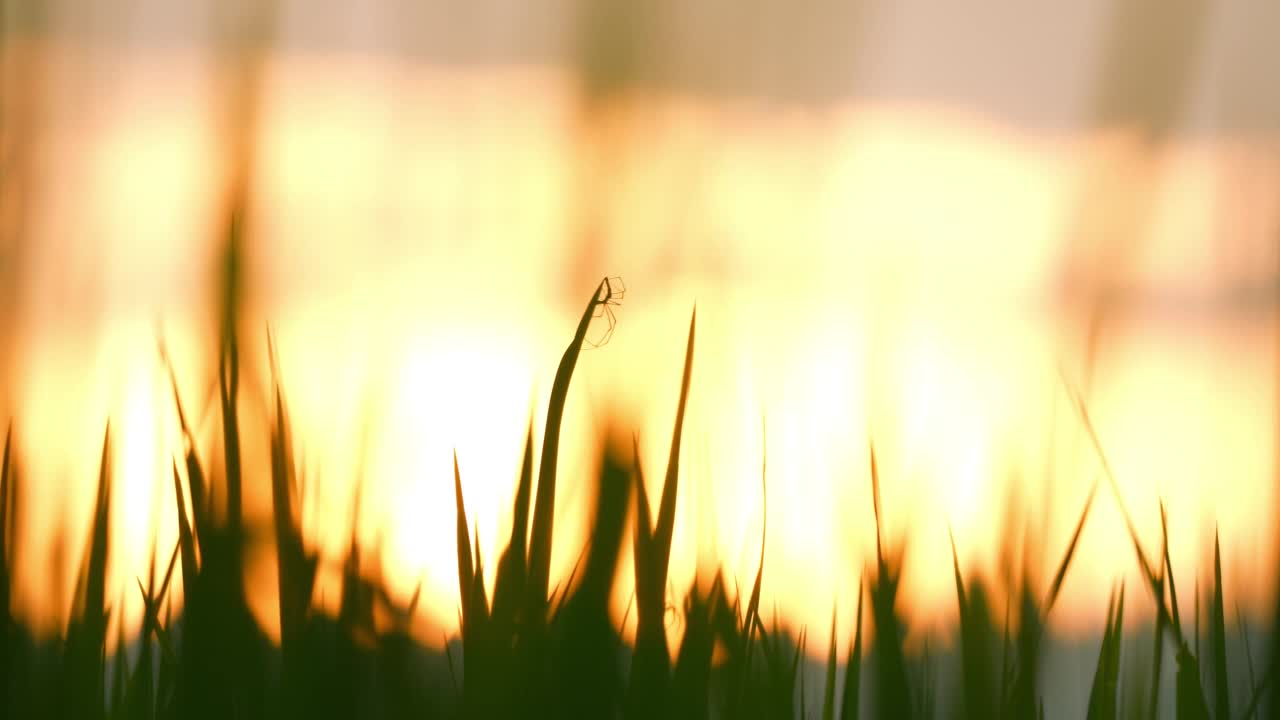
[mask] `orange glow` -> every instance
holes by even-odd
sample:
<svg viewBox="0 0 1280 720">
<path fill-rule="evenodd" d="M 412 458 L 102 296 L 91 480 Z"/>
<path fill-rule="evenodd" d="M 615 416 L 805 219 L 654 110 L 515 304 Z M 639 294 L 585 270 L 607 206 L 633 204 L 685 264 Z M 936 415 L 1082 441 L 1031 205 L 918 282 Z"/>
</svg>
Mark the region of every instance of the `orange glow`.
<svg viewBox="0 0 1280 720">
<path fill-rule="evenodd" d="M 953 528 L 963 566 L 994 574 L 1010 494 L 1029 518 L 1048 517 L 1046 575 L 1098 470 L 1060 384 L 1059 364 L 1078 377 L 1080 311 L 1059 296 L 1083 171 L 1094 161 L 1112 168 L 1114 203 L 1152 193 L 1155 222 L 1129 274 L 1139 292 L 1104 346 L 1089 402 L 1127 502 L 1152 548 L 1158 536 L 1157 498 L 1168 502 L 1176 569 L 1192 578 L 1218 522 L 1228 585 L 1251 605 L 1268 598 L 1274 528 L 1271 458 L 1274 428 L 1271 304 L 1230 314 L 1181 316 L 1142 298 L 1214 296 L 1231 278 L 1210 270 L 1218 224 L 1241 212 L 1273 218 L 1280 167 L 1250 160 L 1278 138 L 1186 141 L 1158 156 L 1114 134 L 1039 136 L 935 107 L 876 105 L 813 110 L 666 95 L 637 98 L 615 139 L 612 173 L 600 189 L 603 246 L 582 261 L 574 228 L 582 149 L 569 81 L 544 67 L 456 71 L 294 55 L 273 60 L 266 85 L 253 208 L 253 318 L 271 321 L 301 456 L 306 539 L 332 562 L 346 550 L 360 484 L 356 535 L 400 599 L 422 583 L 428 644 L 457 629 L 451 453 L 458 452 L 468 513 L 476 522 L 490 586 L 506 538 L 526 422 L 540 435 L 555 365 L 596 277 L 621 273 L 629 289 L 612 342 L 584 353 L 570 394 L 561 453 L 552 582 L 568 577 L 586 532 L 583 506 L 599 435 L 612 415 L 636 429 L 652 502 L 666 463 L 689 311 L 698 304 L 698 335 L 670 572 L 675 594 L 721 567 L 747 590 L 759 559 L 761 454 L 769 454 L 764 602 L 794 624 L 825 628 L 836 605 L 844 635 L 874 543 L 866 448 L 873 438 L 885 483 L 886 537 L 908 543 L 903 595 L 917 627 L 944 624 L 955 611 L 947 528 Z M 180 56 L 146 75 L 125 74 L 87 134 L 50 131 L 42 157 L 69 191 L 48 194 L 36 212 L 35 237 L 59 242 L 35 253 L 36 286 L 23 334 L 14 408 L 27 477 L 49 478 L 29 500 L 21 580 L 20 611 L 46 629 L 63 619 L 75 577 L 104 422 L 111 417 L 115 449 L 114 558 L 109 586 L 133 628 L 141 608 L 133 578 L 146 575 L 155 536 L 160 573 L 176 538 L 169 457 L 181 447 L 166 380 L 155 354 L 155 319 L 162 321 L 192 412 L 204 414 L 211 370 L 204 348 L 216 144 L 203 107 L 171 92 L 199 74 L 199 63 Z M 1113 499 L 1102 491 L 1053 622 L 1068 630 L 1094 626 L 1106 609 L 1097 588 L 1136 570 Z M 253 554 L 252 608 L 273 633 L 275 578 Z M 83 295 L 54 271 L 66 253 L 95 256 Z M 44 559 L 60 529 L 71 531 L 63 577 L 52 578 Z M 1229 242 L 1268 263 L 1264 222 Z M 613 605 L 619 624 L 632 589 L 631 559 L 625 556 Z M 265 387 L 244 388 L 246 414 L 267 408 Z M 265 476 L 247 491 L 260 514 L 270 498 Z M 263 367 L 266 331 L 243 339 Z M 322 580 L 316 601 L 332 605 L 336 586 Z"/>
</svg>

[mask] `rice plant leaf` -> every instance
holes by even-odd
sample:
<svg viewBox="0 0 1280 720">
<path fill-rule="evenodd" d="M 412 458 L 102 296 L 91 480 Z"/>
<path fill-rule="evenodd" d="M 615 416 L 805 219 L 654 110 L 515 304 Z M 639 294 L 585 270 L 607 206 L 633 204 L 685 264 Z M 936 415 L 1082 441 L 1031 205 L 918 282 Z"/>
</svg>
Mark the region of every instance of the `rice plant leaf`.
<svg viewBox="0 0 1280 720">
<path fill-rule="evenodd" d="M 1251 692 L 1258 687 L 1258 682 L 1252 657 L 1252 653 L 1250 639 L 1250 633 L 1248 625 L 1237 601 L 1236 608 L 1237 629 L 1243 642 L 1249 680 L 1249 685 Z"/>
<path fill-rule="evenodd" d="M 860 687 L 862 648 L 862 623 L 864 587 L 860 579 L 855 623 L 856 627 L 854 640 L 846 658 L 844 689 L 842 697 L 840 716 L 841 720 L 856 720 L 858 716 L 860 707 Z"/>
<path fill-rule="evenodd" d="M 799 661 L 803 654 L 807 641 L 807 627 L 802 627 L 799 639 L 795 650 L 788 677 L 790 681 L 786 687 L 789 690 L 798 684 L 799 688 L 800 713 L 798 717 L 807 718 L 805 683 L 805 674 L 800 670 Z M 791 693 L 789 691 L 786 696 L 788 710 L 790 710 Z"/>
<path fill-rule="evenodd" d="M 117 623 L 117 645 L 112 670 L 111 695 L 110 708 L 113 713 L 122 713 L 125 697 L 125 682 L 128 669 L 128 660 L 126 650 L 126 644 L 123 621 Z M 107 652 L 104 646 L 103 653 Z"/>
<path fill-rule="evenodd" d="M 1153 564 L 1148 558 L 1143 548 L 1134 522 L 1123 499 L 1118 483 L 1093 423 L 1082 395 L 1077 388 L 1068 387 L 1073 399 L 1085 430 L 1121 512 L 1136 553 L 1142 573 L 1154 590 L 1157 583 L 1157 573 Z"/>
<path fill-rule="evenodd" d="M 833 612 L 826 671 L 821 720 L 834 720 L 835 706 L 835 689 L 837 669 L 837 637 L 836 633 L 837 619 L 836 611 L 833 607 Z"/>
<path fill-rule="evenodd" d="M 218 387 L 223 433 L 224 471 L 227 498 L 226 523 L 232 539 L 239 538 L 242 522 L 242 479 L 241 446 L 238 409 L 239 385 L 240 377 L 238 337 L 239 309 L 242 298 L 241 271 L 243 265 L 242 216 L 238 211 L 232 213 L 230 227 L 222 258 L 223 270 L 222 275 L 220 323 L 220 345 L 218 375 Z"/>
<path fill-rule="evenodd" d="M 104 670 L 106 639 L 106 629 L 109 612 L 106 606 L 106 570 L 109 558 L 111 474 L 110 427 L 108 423 L 105 433 L 88 550 L 84 558 L 75 593 L 75 606 L 65 641 L 65 654 L 62 671 L 65 675 L 65 691 L 60 698 L 64 715 L 95 720 L 104 716 L 106 693 Z"/>
<path fill-rule="evenodd" d="M 462 628 L 465 642 L 466 635 L 472 609 L 471 596 L 474 578 L 474 571 L 472 553 L 461 483 L 456 449 L 453 454 L 453 462 L 455 482 L 456 528 L 456 550 L 458 566 L 458 585 L 463 618 Z"/>
<path fill-rule="evenodd" d="M 1090 694 L 1087 716 L 1089 720 L 1109 720 L 1114 718 L 1114 698 L 1106 696 L 1106 680 L 1109 674 L 1110 646 L 1112 639 L 1111 631 L 1114 619 L 1115 609 L 1115 592 L 1113 588 L 1111 599 L 1109 599 L 1103 639 L 1099 652 Z"/>
<path fill-rule="evenodd" d="M 1047 615 L 1055 604 L 1083 530 L 1098 489 L 1098 483 L 1094 482 L 1086 501 L 1067 548 L 1050 585 L 1046 598 L 1043 604 L 1043 613 Z"/>
<path fill-rule="evenodd" d="M 958 556 L 953 535 L 949 525 L 948 533 L 953 559 L 953 571 L 956 588 L 961 636 L 961 656 L 963 691 L 963 705 L 966 717 L 973 718 L 989 717 L 995 714 L 997 704 L 992 685 L 988 636 L 987 631 L 989 620 L 985 617 L 986 605 L 980 603 L 976 594 L 971 602 L 959 567 Z"/>
<path fill-rule="evenodd" d="M 1168 629 L 1168 619 L 1165 610 L 1165 584 L 1164 565 L 1162 561 L 1160 572 L 1152 584 L 1153 596 L 1157 607 L 1153 643 L 1152 674 L 1152 681 L 1148 703 L 1149 720 L 1155 720 L 1159 709 L 1160 684 L 1163 667 L 1163 660 L 1164 652 L 1163 647 L 1165 630 Z M 1165 554 L 1165 549 L 1161 548 L 1161 558 Z"/>
<path fill-rule="evenodd" d="M 1217 531 L 1215 529 L 1214 552 L 1214 582 L 1212 607 L 1213 659 L 1214 692 L 1215 702 L 1215 716 L 1219 718 L 1231 718 L 1229 683 L 1229 678 L 1226 655 L 1226 639 L 1223 586 L 1222 579 L 1220 545 Z"/>
<path fill-rule="evenodd" d="M 197 533 L 207 532 L 208 518 L 208 510 L 206 504 L 207 495 L 204 475 L 199 460 L 195 435 L 187 419 L 178 385 L 176 373 L 162 339 L 159 344 L 159 352 L 169 378 L 185 451 L 185 464 L 188 474 L 192 504 L 193 525 Z"/>
<path fill-rule="evenodd" d="M 755 578 L 744 616 L 738 640 L 740 656 L 744 658 L 738 689 L 735 698 L 738 703 L 743 703 L 751 675 L 754 636 L 758 628 L 762 629 L 759 617 L 759 610 L 767 537 L 767 435 L 762 431 L 761 494 L 762 520 L 760 558 Z"/>
<path fill-rule="evenodd" d="M 179 537 L 179 546 L 181 553 L 182 563 L 183 583 L 187 593 L 195 586 L 195 581 L 198 570 L 196 557 L 195 544 L 191 526 L 188 519 L 178 469 L 175 461 L 173 468 L 174 487 L 177 510 Z"/>
<path fill-rule="evenodd" d="M 571 379 L 584 343 L 591 320 L 597 308 L 605 308 L 621 300 L 610 279 L 605 277 L 600 283 L 583 312 L 573 338 L 561 358 L 552 387 L 543 439 L 530 540 L 528 599 L 531 618 L 544 616 L 546 607 L 554 523 L 554 508 L 559 440 L 563 415 Z"/>
<path fill-rule="evenodd" d="M 496 625 L 504 628 L 503 633 L 514 632 L 517 610 L 524 594 L 524 587 L 527 571 L 526 543 L 528 530 L 528 513 L 532 482 L 532 454 L 533 450 L 532 417 L 527 428 L 525 445 L 518 483 L 513 503 L 512 526 L 507 546 L 500 558 L 494 584 L 492 615 Z"/>
<path fill-rule="evenodd" d="M 654 536 L 655 542 L 655 569 L 660 572 L 661 584 L 665 586 L 665 581 L 674 526 L 676 495 L 678 489 L 679 469 L 679 459 L 683 426 L 691 380 L 696 324 L 696 307 L 692 313 L 689 328 L 681 387 L 667 468 Z"/>
<path fill-rule="evenodd" d="M 653 703 L 664 695 L 670 662 L 664 625 L 666 587 L 679 481 L 679 459 L 683 426 L 691 380 L 696 314 L 696 308 L 691 318 L 686 348 L 685 360 L 667 468 L 662 489 L 656 527 L 650 531 L 650 509 L 638 461 L 638 442 L 633 435 L 633 472 L 637 497 L 637 518 L 635 532 L 635 575 L 638 619 L 636 641 L 631 670 L 628 704 L 633 715 L 647 715 L 657 711 Z"/>
<path fill-rule="evenodd" d="M 678 654 L 674 661 L 670 695 L 671 700 L 667 708 L 669 716 L 685 718 L 709 718 L 710 714 L 712 660 L 716 643 L 716 620 L 727 604 L 724 592 L 723 575 L 717 571 L 708 593 L 702 594 L 696 581 L 686 595 L 684 603 L 686 623 Z"/>
<path fill-rule="evenodd" d="M 14 560 L 11 554 L 14 550 L 14 519 L 16 515 L 13 499 L 17 485 L 11 479 L 11 464 L 12 424 L 6 428 L 3 450 L 3 457 L 0 461 L 0 582 L 4 583 L 0 588 L 0 592 L 8 592 L 8 569 Z M 7 613 L 9 607 L 6 603 L 0 610 Z"/>
<path fill-rule="evenodd" d="M 900 578 L 900 568 L 892 567 L 883 550 L 883 535 L 880 493 L 880 482 L 874 444 L 869 444 L 871 487 L 877 539 L 877 574 L 870 587 L 875 638 L 874 648 L 876 673 L 875 694 L 878 712 L 882 715 L 905 718 L 912 717 L 914 709 L 902 643 L 905 634 L 896 609 L 896 595 Z"/>
<path fill-rule="evenodd" d="M 1162 540 L 1164 571 L 1168 583 L 1170 603 L 1169 613 L 1171 626 L 1181 648 L 1180 650 L 1190 657 L 1190 653 L 1181 628 L 1180 613 L 1176 589 L 1176 584 L 1168 547 L 1167 512 L 1162 500 L 1159 505 L 1161 520 Z"/>
</svg>

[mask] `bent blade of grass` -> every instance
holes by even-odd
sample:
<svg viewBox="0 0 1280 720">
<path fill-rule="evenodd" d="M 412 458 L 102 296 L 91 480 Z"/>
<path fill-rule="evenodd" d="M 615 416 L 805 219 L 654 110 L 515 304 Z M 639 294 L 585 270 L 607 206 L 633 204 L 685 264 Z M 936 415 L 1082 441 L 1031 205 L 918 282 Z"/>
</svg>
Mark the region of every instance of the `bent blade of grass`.
<svg viewBox="0 0 1280 720">
<path fill-rule="evenodd" d="M 544 433 L 530 541 L 528 598 L 530 613 L 529 622 L 543 622 L 548 602 L 547 594 L 554 522 L 554 507 L 559 439 L 563 415 L 571 379 L 584 343 L 587 331 L 596 309 L 617 301 L 609 278 L 605 278 L 599 285 L 583 312 L 573 338 L 561 358 L 552 387 Z"/>
</svg>

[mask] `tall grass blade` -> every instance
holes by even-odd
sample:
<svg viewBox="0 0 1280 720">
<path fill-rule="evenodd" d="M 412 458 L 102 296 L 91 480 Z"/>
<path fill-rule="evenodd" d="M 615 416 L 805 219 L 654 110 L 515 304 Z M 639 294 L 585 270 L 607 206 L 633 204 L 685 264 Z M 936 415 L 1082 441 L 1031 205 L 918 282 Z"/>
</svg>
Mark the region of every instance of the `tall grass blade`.
<svg viewBox="0 0 1280 720">
<path fill-rule="evenodd" d="M 546 716 L 571 717 L 617 717 L 625 701 L 624 682 L 618 662 L 621 644 L 609 618 L 609 602 L 632 490 L 629 463 L 625 463 L 616 445 L 611 440 L 606 447 L 597 478 L 592 527 L 579 583 L 566 585 L 568 596 L 554 625 L 550 659 L 542 670 L 542 706 L 532 706 L 526 712 Z"/>
<path fill-rule="evenodd" d="M 896 599 L 901 569 L 895 567 L 886 559 L 883 547 L 883 535 L 880 493 L 880 482 L 874 446 L 870 445 L 871 487 L 877 539 L 877 574 L 870 587 L 875 637 L 873 646 L 876 674 L 874 693 L 877 713 L 881 716 L 907 718 L 914 717 L 914 709 L 906 665 L 905 652 L 902 645 L 905 632 L 897 614 Z"/>
<path fill-rule="evenodd" d="M 668 710 L 671 717 L 695 719 L 710 718 L 711 668 L 716 639 L 716 617 L 727 608 L 723 586 L 723 576 L 717 573 L 707 595 L 701 592 L 696 581 L 686 597 L 684 606 L 686 623 L 678 655 L 675 659 Z"/>
<path fill-rule="evenodd" d="M 1055 604 L 1076 549 L 1097 492 L 1098 484 L 1095 482 L 1091 489 L 1072 536 L 1051 583 L 1043 605 L 1043 613 L 1047 615 Z"/>
<path fill-rule="evenodd" d="M 860 689 L 862 650 L 862 624 L 864 587 L 860 578 L 859 585 L 859 594 L 857 603 L 854 640 L 846 658 L 844 688 L 842 696 L 840 715 L 841 720 L 857 720 L 860 709 Z"/>
<path fill-rule="evenodd" d="M 240 370 L 238 339 L 239 310 L 241 301 L 243 256 L 242 236 L 243 210 L 238 208 L 231 213 L 228 238 L 223 250 L 222 303 L 220 318 L 220 342 L 218 384 L 223 433 L 224 469 L 227 502 L 226 523 L 233 538 L 239 538 L 242 521 L 242 471 L 238 405 Z"/>
<path fill-rule="evenodd" d="M 1224 604 L 1220 549 L 1218 534 L 1215 529 L 1214 552 L 1214 581 L 1212 607 L 1212 626 L 1213 678 L 1215 705 L 1215 716 L 1219 718 L 1231 718 L 1229 678 L 1226 655 L 1226 638 Z"/>
<path fill-rule="evenodd" d="M 987 611 L 985 605 L 969 598 L 959 566 L 954 538 L 948 526 L 948 533 L 953 559 L 953 571 L 956 588 L 961 636 L 961 649 L 963 692 L 963 705 L 966 718 L 992 717 L 997 712 L 998 704 L 995 698 L 991 675 L 991 663 L 987 629 L 989 621 L 984 615 Z"/>
<path fill-rule="evenodd" d="M 104 436 L 98 483 L 88 547 L 77 586 L 75 606 L 66 638 L 63 671 L 63 690 L 60 694 L 64 717 L 92 720 L 103 718 L 105 712 L 104 655 L 106 644 L 106 628 L 109 612 L 106 606 L 106 571 L 109 558 L 111 474 L 110 427 L 109 422 Z"/>
<path fill-rule="evenodd" d="M 507 546 L 500 558 L 495 580 L 492 614 L 496 631 L 503 635 L 513 634 L 519 607 L 525 592 L 524 587 L 527 571 L 527 559 L 526 555 L 528 526 L 528 516 L 533 470 L 532 462 L 533 442 L 531 418 L 527 428 L 524 452 L 513 507 L 511 531 Z"/>
<path fill-rule="evenodd" d="M 161 359 L 166 368 L 169 378 L 185 452 L 185 465 L 188 472 L 188 478 L 192 503 L 193 524 L 197 532 L 207 532 L 207 527 L 210 521 L 207 505 L 207 485 L 199 459 L 195 434 L 188 422 L 181 398 L 176 374 L 165 346 L 161 341 L 159 349 Z"/>
<path fill-rule="evenodd" d="M 1198 719 L 1211 717 L 1201 681 L 1201 672 L 1198 658 L 1193 655 L 1182 633 L 1175 578 L 1168 549 L 1167 513 L 1162 500 L 1160 506 L 1161 519 L 1164 572 L 1168 582 L 1170 605 L 1168 612 L 1169 624 L 1177 641 L 1175 687 L 1176 709 L 1177 717 L 1181 720 L 1187 718 Z"/>
<path fill-rule="evenodd" d="M 631 670 L 628 706 L 632 717 L 651 716 L 658 711 L 666 691 L 670 663 L 663 620 L 665 613 L 665 595 L 679 481 L 679 460 L 683 427 L 691 381 L 696 321 L 696 307 L 691 316 L 681 385 L 667 467 L 662 490 L 656 527 L 649 531 L 650 513 L 642 475 L 636 474 L 638 507 L 635 554 L 635 574 L 637 605 L 637 635 Z M 638 470 L 638 457 L 633 464 Z"/>
<path fill-rule="evenodd" d="M 173 468 L 173 473 L 179 535 L 179 545 L 182 561 L 182 568 L 184 588 L 194 588 L 198 570 L 197 565 L 195 540 L 187 514 L 178 469 L 175 461 Z"/>
<path fill-rule="evenodd" d="M 9 713 L 15 712 L 15 703 L 11 697 L 10 679 L 15 677 L 17 668 L 10 668 L 17 658 L 18 632 L 17 623 L 11 615 L 11 601 L 13 565 L 16 553 L 15 536 L 16 498 L 16 485 L 11 472 L 12 424 L 6 427 L 2 458 L 0 462 L 0 678 L 5 678 L 0 684 L 0 712 Z"/>
<path fill-rule="evenodd" d="M 1249 685 L 1251 696 L 1259 686 L 1253 661 L 1250 639 L 1250 632 L 1246 621 L 1237 600 L 1236 609 L 1237 628 L 1243 642 L 1249 680 Z M 1254 715 L 1253 709 L 1244 716 L 1246 719 Z"/>
<path fill-rule="evenodd" d="M 529 549 L 528 622 L 540 622 L 546 611 L 554 520 L 554 506 L 559 440 L 563 415 L 571 379 L 584 343 L 591 320 L 597 308 L 605 308 L 621 300 L 608 277 L 599 284 L 583 312 L 573 338 L 561 358 L 552 387 L 543 439 L 543 446 L 539 466 Z"/>
<path fill-rule="evenodd" d="M 1108 612 L 1102 645 L 1100 651 L 1090 695 L 1088 716 L 1089 720 L 1115 720 L 1118 716 L 1118 700 L 1120 659 L 1123 636 L 1124 594 L 1124 586 L 1121 585 L 1118 598 L 1113 594 L 1108 606 Z"/>
<path fill-rule="evenodd" d="M 762 518 L 760 558 L 748 603 L 741 621 L 739 632 L 735 640 L 738 647 L 738 656 L 742 658 L 740 674 L 735 680 L 736 687 L 730 696 L 730 712 L 741 711 L 747 700 L 747 692 L 752 676 L 752 663 L 755 634 L 761 626 L 759 612 L 767 538 L 767 469 L 768 465 L 767 452 L 767 434 L 762 432 L 761 491 L 762 506 Z"/>
<path fill-rule="evenodd" d="M 835 689 L 837 669 L 837 637 L 836 633 L 837 619 L 837 612 L 833 609 L 832 621 L 826 670 L 824 689 L 822 710 L 821 714 L 822 720 L 834 720 L 835 704 Z"/>
<path fill-rule="evenodd" d="M 475 572 L 474 570 L 471 544 L 461 485 L 460 473 L 456 449 L 453 454 L 453 464 L 455 484 L 456 534 L 456 549 L 458 572 L 458 583 L 463 619 L 463 628 L 464 642 L 472 608 L 471 597 Z"/>
</svg>

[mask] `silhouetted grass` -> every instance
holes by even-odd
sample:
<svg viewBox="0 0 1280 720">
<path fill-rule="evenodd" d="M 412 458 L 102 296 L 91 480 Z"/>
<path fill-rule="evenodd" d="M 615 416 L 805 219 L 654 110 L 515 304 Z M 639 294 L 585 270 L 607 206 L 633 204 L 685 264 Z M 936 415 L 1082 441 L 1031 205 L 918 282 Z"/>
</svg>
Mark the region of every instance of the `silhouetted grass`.
<svg viewBox="0 0 1280 720">
<path fill-rule="evenodd" d="M 108 626 L 118 610 L 106 591 L 113 486 L 110 431 L 105 431 L 89 536 L 81 556 L 70 622 L 55 643 L 36 641 L 11 613 L 23 489 L 11 429 L 6 432 L 0 475 L 0 703 L 7 717 L 120 718 L 487 718 L 532 717 L 646 718 L 935 717 L 943 707 L 967 718 L 1039 718 L 1046 714 L 1041 666 L 1047 620 L 1063 588 L 1099 487 L 1095 482 L 1043 594 L 1028 567 L 1010 584 L 1004 625 L 997 628 L 990 590 L 981 577 L 965 577 L 951 539 L 958 617 L 958 659 L 952 668 L 929 651 L 908 652 L 900 585 L 907 554 L 882 527 L 881 476 L 873 445 L 868 469 L 877 548 L 859 588 L 851 637 L 840 637 L 833 610 L 825 664 L 811 676 L 805 670 L 810 628 L 791 634 L 773 608 L 767 621 L 760 605 L 765 574 L 767 455 L 761 463 L 762 517 L 760 559 L 749 592 L 720 573 L 696 581 L 683 597 L 672 597 L 668 578 L 681 473 L 681 438 L 693 381 L 696 314 L 691 315 L 668 459 L 656 512 L 649 504 L 635 436 L 628 448 L 609 432 L 588 496 L 589 532 L 569 579 L 552 586 L 550 573 L 560 429 L 573 375 L 593 319 L 621 300 L 621 282 L 604 279 L 589 299 L 555 374 L 535 476 L 533 427 L 529 425 L 505 547 L 483 549 L 464 500 L 467 457 L 452 458 L 460 631 L 441 655 L 418 645 L 409 633 L 419 594 L 403 605 L 389 597 L 376 568 L 365 567 L 355 538 L 360 494 L 358 489 L 337 617 L 328 617 L 313 604 L 320 559 L 304 543 L 299 508 L 305 488 L 298 466 L 283 378 L 270 335 L 270 466 L 262 473 L 244 462 L 240 394 L 241 241 L 234 221 L 223 259 L 216 383 L 220 412 L 217 447 L 200 447 L 163 344 L 161 348 L 184 446 L 172 469 L 179 542 L 155 553 L 168 561 L 135 582 L 144 608 L 140 633 L 108 639 Z M 1113 588 L 1087 700 L 1088 718 L 1157 717 L 1165 641 L 1173 643 L 1176 668 L 1173 714 L 1178 717 L 1231 719 L 1232 700 L 1251 718 L 1263 707 L 1275 661 L 1255 676 L 1244 617 L 1235 614 L 1248 659 L 1249 697 L 1232 699 L 1227 649 L 1226 601 L 1216 535 L 1208 621 L 1208 688 L 1201 672 L 1198 597 L 1195 636 L 1187 642 L 1174 583 L 1163 503 L 1161 551 L 1153 561 L 1132 522 L 1083 401 L 1076 395 L 1081 420 L 1125 520 L 1138 564 L 1157 611 L 1148 673 L 1121 674 L 1124 657 L 1145 659 L 1147 651 L 1124 639 L 1125 587 Z M 270 487 L 280 633 L 278 647 L 260 633 L 246 605 L 244 550 L 253 529 L 242 508 L 246 482 Z M 634 562 L 636 641 L 629 648 L 608 612 L 621 554 L 630 551 Z M 684 622 L 674 658 L 668 644 L 668 617 L 680 607 Z M 871 639 L 864 659 L 863 597 L 870 600 Z M 180 578 L 185 601 L 176 615 L 172 589 Z M 498 557 L 493 587 L 485 584 L 485 564 Z"/>
</svg>

